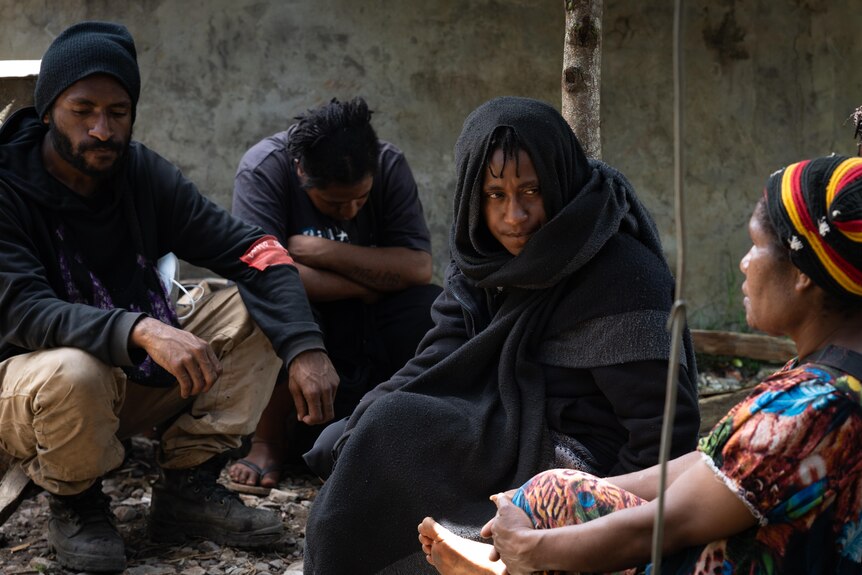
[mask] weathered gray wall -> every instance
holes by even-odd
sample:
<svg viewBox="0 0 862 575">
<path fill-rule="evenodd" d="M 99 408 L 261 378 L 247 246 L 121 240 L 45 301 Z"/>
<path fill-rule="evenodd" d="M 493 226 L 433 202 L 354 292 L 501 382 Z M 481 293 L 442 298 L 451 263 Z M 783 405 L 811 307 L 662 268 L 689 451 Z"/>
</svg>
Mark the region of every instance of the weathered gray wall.
<svg viewBox="0 0 862 575">
<path fill-rule="evenodd" d="M 38 59 L 54 36 L 69 24 L 82 19 L 113 19 L 126 23 L 136 38 L 144 81 L 135 136 L 178 164 L 214 200 L 229 207 L 233 173 L 241 154 L 255 141 L 286 126 L 295 114 L 335 97 L 364 96 L 377 111 L 375 122 L 379 135 L 403 148 L 415 172 L 433 234 L 437 278 L 447 261 L 446 239 L 454 177 L 452 149 L 465 115 L 485 99 L 504 94 L 531 96 L 559 105 L 559 77 L 562 57 L 563 1 L 552 0 L 382 0 L 363 2 L 340 0 L 134 0 L 125 2 L 69 0 L 65 2 L 0 0 L 0 59 Z M 862 99 L 862 73 L 857 65 L 862 51 L 856 32 L 858 0 L 703 0 L 687 2 L 686 67 L 687 292 L 692 323 L 700 327 L 742 327 L 737 261 L 747 248 L 746 221 L 768 173 L 788 162 L 833 151 L 853 153 L 852 129 L 844 120 Z M 627 174 L 656 218 L 669 256 L 673 257 L 672 134 L 672 1 L 605 0 L 602 105 L 603 158 Z"/>
<path fill-rule="evenodd" d="M 747 221 L 769 174 L 788 163 L 833 152 L 855 155 L 853 128 L 846 119 L 862 101 L 862 45 L 858 28 L 859 0 L 688 0 L 686 4 L 685 64 L 686 78 L 685 104 L 686 286 L 690 322 L 698 327 L 744 327 L 738 261 L 748 248 Z M 672 1 L 605 0 L 604 27 L 602 129 L 604 159 L 627 174 L 657 218 L 667 253 L 674 259 L 673 193 Z"/>
<path fill-rule="evenodd" d="M 557 2 L 538 5 L 532 0 L 443 0 L 420 2 L 397 0 L 357 1 L 341 0 L 234 0 L 40 1 L 0 0 L 0 59 L 39 59 L 52 39 L 69 24 L 84 19 L 107 19 L 125 22 L 136 39 L 143 83 L 134 135 L 177 164 L 206 194 L 229 208 L 235 169 L 244 150 L 260 139 L 286 127 L 295 115 L 337 97 L 364 96 L 375 111 L 374 124 L 380 137 L 394 142 L 404 151 L 416 175 L 432 233 L 437 278 L 448 260 L 446 241 L 454 182 L 453 147 L 465 116 L 480 103 L 496 95 L 509 94 L 537 97 L 558 104 L 564 12 Z"/>
</svg>

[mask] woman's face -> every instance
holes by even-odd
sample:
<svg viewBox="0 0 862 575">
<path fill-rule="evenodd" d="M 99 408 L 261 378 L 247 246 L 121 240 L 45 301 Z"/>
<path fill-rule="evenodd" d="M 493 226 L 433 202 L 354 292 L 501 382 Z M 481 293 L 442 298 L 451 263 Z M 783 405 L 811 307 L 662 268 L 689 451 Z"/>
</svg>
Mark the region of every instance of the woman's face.
<svg viewBox="0 0 862 575">
<path fill-rule="evenodd" d="M 788 329 L 794 322 L 793 306 L 789 305 L 795 295 L 794 287 L 797 275 L 794 267 L 783 248 L 777 245 L 774 237 L 763 227 L 762 218 L 768 217 L 759 207 L 749 221 L 749 234 L 753 245 L 740 261 L 740 269 L 745 277 L 742 287 L 747 324 L 753 328 L 774 335 L 787 335 Z"/>
<path fill-rule="evenodd" d="M 497 149 L 493 153 L 485 172 L 482 191 L 482 206 L 486 224 L 493 237 L 510 253 L 517 256 L 534 233 L 545 224 L 547 220 L 538 180 L 533 164 L 528 154 L 522 150 L 518 152 L 517 162 L 512 158 L 505 159 L 503 149 Z"/>
</svg>

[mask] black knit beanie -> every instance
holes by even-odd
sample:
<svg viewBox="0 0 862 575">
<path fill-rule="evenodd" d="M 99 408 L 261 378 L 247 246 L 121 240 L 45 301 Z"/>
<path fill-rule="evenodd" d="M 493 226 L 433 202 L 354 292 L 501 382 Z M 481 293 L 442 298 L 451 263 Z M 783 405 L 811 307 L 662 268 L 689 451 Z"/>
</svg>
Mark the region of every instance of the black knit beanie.
<svg viewBox="0 0 862 575">
<path fill-rule="evenodd" d="M 117 23 L 91 21 L 78 23 L 64 30 L 51 44 L 41 60 L 41 65 L 35 88 L 35 106 L 40 118 L 44 116 L 56 98 L 66 89 L 77 81 L 94 74 L 100 73 L 112 76 L 126 89 L 132 101 L 132 116 L 133 120 L 140 91 L 140 77 L 134 41 L 126 27 Z"/>
</svg>

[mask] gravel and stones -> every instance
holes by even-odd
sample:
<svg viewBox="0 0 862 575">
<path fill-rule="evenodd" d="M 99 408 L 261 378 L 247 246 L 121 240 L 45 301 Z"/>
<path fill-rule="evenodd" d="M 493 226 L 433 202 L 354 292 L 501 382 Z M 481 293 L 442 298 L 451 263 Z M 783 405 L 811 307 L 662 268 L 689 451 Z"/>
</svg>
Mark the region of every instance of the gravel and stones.
<svg viewBox="0 0 862 575">
<path fill-rule="evenodd" d="M 112 499 L 111 507 L 117 518 L 117 525 L 126 542 L 128 564 L 127 575 L 256 575 L 260 574 L 301 575 L 306 522 L 311 504 L 321 485 L 319 478 L 303 474 L 286 474 L 278 486 L 266 497 L 240 495 L 246 505 L 270 508 L 280 513 L 285 526 L 285 537 L 270 549 L 250 551 L 218 545 L 210 541 L 198 540 L 175 546 L 153 543 L 147 538 L 146 523 L 151 494 L 151 484 L 159 477 L 155 460 L 156 441 L 137 437 L 132 440 L 131 454 L 124 465 L 104 479 L 103 489 Z M 0 572 L 4 575 L 67 575 L 77 573 L 62 568 L 48 548 L 45 536 L 49 512 L 47 494 L 43 492 L 22 502 L 19 508 L 0 529 Z"/>
</svg>

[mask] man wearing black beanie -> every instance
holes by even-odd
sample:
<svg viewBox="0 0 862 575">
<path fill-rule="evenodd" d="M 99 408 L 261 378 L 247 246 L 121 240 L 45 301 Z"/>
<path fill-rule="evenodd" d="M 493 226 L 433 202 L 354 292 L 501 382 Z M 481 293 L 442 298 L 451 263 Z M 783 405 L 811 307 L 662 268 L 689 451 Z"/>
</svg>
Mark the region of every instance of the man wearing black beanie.
<svg viewBox="0 0 862 575">
<path fill-rule="evenodd" d="M 152 538 L 171 542 L 200 536 L 224 544 L 253 547 L 272 544 L 282 536 L 282 521 L 270 511 L 249 508 L 216 481 L 228 453 L 254 430 L 280 369 L 286 368 L 290 385 L 303 400 L 298 415 L 311 424 L 329 421 L 338 378 L 327 356 L 294 262 L 276 238 L 236 219 L 201 195 L 175 166 L 130 137 L 141 85 L 134 42 L 125 26 L 103 22 L 80 22 L 61 33 L 44 54 L 35 92 L 35 107 L 16 111 L 0 129 L 0 448 L 16 459 L 32 481 L 50 493 L 49 543 L 64 567 L 88 571 L 120 571 L 126 566 L 124 546 L 101 488 L 101 477 L 123 462 L 122 439 L 156 426 L 161 429 L 159 459 L 163 473 L 153 488 L 149 525 Z M 155 264 L 170 251 L 194 265 L 207 268 L 237 284 L 205 295 L 181 318 Z"/>
</svg>

